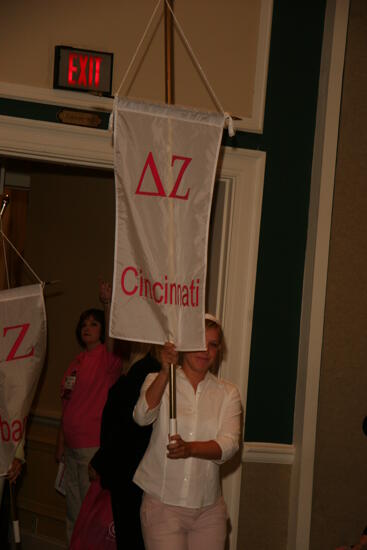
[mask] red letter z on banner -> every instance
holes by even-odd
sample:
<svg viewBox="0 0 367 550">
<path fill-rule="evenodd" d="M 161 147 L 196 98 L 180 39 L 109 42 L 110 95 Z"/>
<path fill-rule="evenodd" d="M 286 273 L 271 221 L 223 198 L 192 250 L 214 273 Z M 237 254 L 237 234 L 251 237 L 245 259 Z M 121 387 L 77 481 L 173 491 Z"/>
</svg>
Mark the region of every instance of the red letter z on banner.
<svg viewBox="0 0 367 550">
<path fill-rule="evenodd" d="M 171 198 L 175 198 L 179 199 L 188 200 L 190 189 L 188 189 L 185 195 L 177 195 L 177 191 L 182 179 L 183 175 L 186 170 L 192 159 L 193 158 L 173 155 L 172 160 L 171 166 L 173 166 L 175 160 L 179 159 L 184 161 L 182 165 L 176 181 L 173 189 L 169 196 Z"/>
<path fill-rule="evenodd" d="M 3 337 L 9 330 L 16 329 L 21 329 L 19 334 L 15 342 L 6 359 L 6 361 L 10 361 L 18 359 L 23 359 L 34 355 L 34 349 L 33 345 L 31 350 L 28 354 L 16 356 L 15 355 L 23 340 L 25 335 L 28 331 L 30 324 L 26 322 L 25 324 L 7 327 L 4 327 Z"/>
</svg>

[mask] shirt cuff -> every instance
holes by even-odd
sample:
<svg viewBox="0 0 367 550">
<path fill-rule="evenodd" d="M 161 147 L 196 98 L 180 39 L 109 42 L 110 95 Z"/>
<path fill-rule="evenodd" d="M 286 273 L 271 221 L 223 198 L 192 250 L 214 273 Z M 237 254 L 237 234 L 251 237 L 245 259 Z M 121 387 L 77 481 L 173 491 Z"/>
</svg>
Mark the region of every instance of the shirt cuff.
<svg viewBox="0 0 367 550">
<path fill-rule="evenodd" d="M 153 409 L 150 409 L 146 400 L 146 395 L 144 392 L 144 395 L 140 397 L 134 409 L 133 414 L 134 419 L 139 425 L 144 426 L 148 425 L 152 423 L 156 420 L 160 406 L 159 405 Z"/>
<path fill-rule="evenodd" d="M 220 436 L 215 440 L 220 447 L 222 451 L 222 455 L 220 459 L 214 460 L 214 462 L 218 464 L 222 464 L 234 456 L 234 455 L 238 450 L 239 446 L 238 441 L 230 436 Z"/>
</svg>

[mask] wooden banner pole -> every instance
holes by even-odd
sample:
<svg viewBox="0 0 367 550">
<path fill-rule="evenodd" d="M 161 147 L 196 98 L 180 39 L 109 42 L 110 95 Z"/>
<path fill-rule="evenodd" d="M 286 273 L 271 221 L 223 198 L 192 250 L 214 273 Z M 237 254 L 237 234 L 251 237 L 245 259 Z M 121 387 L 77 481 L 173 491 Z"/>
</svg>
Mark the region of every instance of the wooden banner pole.
<svg viewBox="0 0 367 550">
<path fill-rule="evenodd" d="M 174 104 L 174 59 L 173 36 L 173 21 L 172 14 L 168 6 L 169 5 L 172 10 L 174 9 L 174 0 L 165 0 L 164 11 L 165 46 L 165 102 L 169 104 Z"/>
<path fill-rule="evenodd" d="M 173 27 L 172 14 L 167 4 L 168 4 L 173 11 L 173 0 L 165 0 L 164 11 L 165 63 L 165 100 L 167 104 L 174 104 L 174 73 L 173 69 L 174 65 L 173 48 Z M 175 365 L 170 364 L 169 391 L 169 435 L 175 435 L 177 431 L 176 402 L 176 372 Z"/>
</svg>

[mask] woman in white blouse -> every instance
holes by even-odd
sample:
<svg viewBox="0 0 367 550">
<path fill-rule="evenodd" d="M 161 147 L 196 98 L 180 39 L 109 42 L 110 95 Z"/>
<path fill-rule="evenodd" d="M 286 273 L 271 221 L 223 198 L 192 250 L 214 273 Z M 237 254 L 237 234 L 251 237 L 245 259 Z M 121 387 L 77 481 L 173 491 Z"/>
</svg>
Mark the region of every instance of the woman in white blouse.
<svg viewBox="0 0 367 550">
<path fill-rule="evenodd" d="M 134 476 L 134 482 L 145 491 L 141 509 L 141 521 L 146 550 L 195 550 L 199 549 L 224 550 L 227 531 L 227 513 L 220 489 L 219 466 L 235 454 L 239 446 L 241 410 L 241 404 L 238 389 L 232 383 L 219 379 L 211 372 L 216 366 L 223 344 L 223 334 L 219 321 L 210 315 L 206 315 L 206 351 L 184 352 L 182 366 L 177 368 L 176 377 L 178 435 L 168 438 L 169 426 L 169 363 L 177 363 L 177 352 L 172 344 L 166 344 L 162 350 L 160 372 L 148 375 L 142 387 L 140 396 L 134 411 L 134 418 L 139 425 L 154 423 L 150 444 Z"/>
</svg>

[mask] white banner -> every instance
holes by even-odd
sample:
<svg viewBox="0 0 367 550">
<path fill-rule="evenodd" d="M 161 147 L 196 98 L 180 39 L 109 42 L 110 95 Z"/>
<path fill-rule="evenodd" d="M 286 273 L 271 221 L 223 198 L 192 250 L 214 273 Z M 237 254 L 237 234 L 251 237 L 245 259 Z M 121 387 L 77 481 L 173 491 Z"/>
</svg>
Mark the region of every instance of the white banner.
<svg viewBox="0 0 367 550">
<path fill-rule="evenodd" d="M 27 418 L 34 396 L 44 360 L 46 348 L 46 319 L 42 285 L 32 285 L 0 291 L 0 475 L 6 474 L 12 461 L 17 447 L 23 436 Z"/>
<path fill-rule="evenodd" d="M 115 138 L 114 142 L 115 158 L 116 222 L 114 278 L 110 328 L 111 336 L 122 339 L 162 344 L 168 340 L 174 342 L 179 351 L 204 349 L 204 325 L 207 252 L 211 202 L 225 115 L 195 111 L 173 106 L 150 104 L 119 98 L 114 109 Z"/>
</svg>

